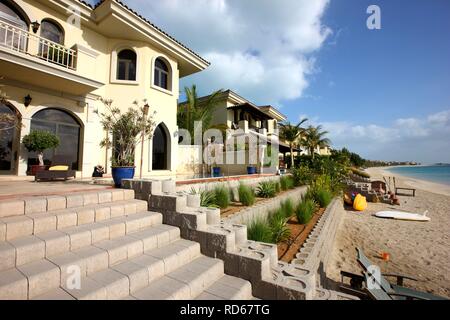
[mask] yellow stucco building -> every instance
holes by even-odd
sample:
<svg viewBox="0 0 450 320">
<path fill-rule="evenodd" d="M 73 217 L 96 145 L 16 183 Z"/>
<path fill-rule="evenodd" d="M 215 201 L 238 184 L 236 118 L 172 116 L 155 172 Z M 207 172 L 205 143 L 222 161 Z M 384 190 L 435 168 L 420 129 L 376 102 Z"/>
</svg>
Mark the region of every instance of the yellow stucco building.
<svg viewBox="0 0 450 320">
<path fill-rule="evenodd" d="M 119 1 L 105 0 L 93 7 L 80 0 L 0 0 L 0 85 L 9 98 L 0 105 L 0 113 L 13 115 L 21 125 L 21 129 L 13 128 L 0 131 L 0 174 L 24 176 L 37 156 L 27 152 L 21 144 L 21 138 L 34 129 L 45 129 L 56 133 L 62 143 L 57 149 L 45 151 L 45 160 L 50 162 L 55 155 L 65 155 L 70 161 L 73 169 L 77 171 L 77 177 L 90 177 L 95 165 L 102 165 L 109 170 L 110 162 L 108 153 L 98 145 L 105 135 L 95 110 L 102 111 L 103 105 L 97 98 L 102 97 L 114 100 L 114 105 L 124 111 L 133 106 L 133 101 L 147 99 L 151 112 L 156 111 L 155 120 L 157 124 L 153 139 L 144 143 L 144 159 L 142 169 L 144 176 L 176 174 L 177 164 L 177 131 L 176 112 L 179 93 L 179 79 L 206 69 L 209 63 Z M 136 173 L 140 170 L 141 145 L 135 151 Z"/>
</svg>

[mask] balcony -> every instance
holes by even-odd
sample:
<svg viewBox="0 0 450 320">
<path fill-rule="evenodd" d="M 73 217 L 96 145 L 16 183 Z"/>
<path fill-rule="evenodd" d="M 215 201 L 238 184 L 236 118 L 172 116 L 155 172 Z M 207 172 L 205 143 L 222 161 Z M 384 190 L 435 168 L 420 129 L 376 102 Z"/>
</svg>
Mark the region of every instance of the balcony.
<svg viewBox="0 0 450 320">
<path fill-rule="evenodd" d="M 7 48 L 11 50 L 37 57 L 48 62 L 53 63 L 68 69 L 75 70 L 76 68 L 76 63 L 77 53 L 74 49 L 67 48 L 59 44 L 33 34 L 2 21 L 0 21 L 0 46 Z"/>
<path fill-rule="evenodd" d="M 15 80 L 23 83 L 27 83 L 73 94 L 85 94 L 102 86 L 104 84 L 95 80 L 93 74 L 85 76 L 80 75 L 77 71 L 77 64 L 80 63 L 80 53 L 77 46 L 69 48 L 41 37 L 29 32 L 16 27 L 3 21 L 0 21 L 0 65 L 1 75 L 10 80 Z M 95 65 L 95 60 L 90 62 L 83 56 L 81 60 L 87 63 Z"/>
</svg>

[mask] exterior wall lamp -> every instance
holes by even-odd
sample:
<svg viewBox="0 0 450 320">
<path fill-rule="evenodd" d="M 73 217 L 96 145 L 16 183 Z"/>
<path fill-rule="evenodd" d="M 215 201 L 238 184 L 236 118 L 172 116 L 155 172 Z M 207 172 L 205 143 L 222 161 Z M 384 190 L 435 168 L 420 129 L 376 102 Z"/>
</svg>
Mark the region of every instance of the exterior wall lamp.
<svg viewBox="0 0 450 320">
<path fill-rule="evenodd" d="M 37 33 L 38 29 L 39 31 L 40 23 L 37 21 L 31 23 L 32 29 L 33 32 L 36 33 Z"/>
<path fill-rule="evenodd" d="M 32 98 L 29 94 L 25 97 L 24 98 L 24 106 L 27 107 L 31 104 Z"/>
</svg>

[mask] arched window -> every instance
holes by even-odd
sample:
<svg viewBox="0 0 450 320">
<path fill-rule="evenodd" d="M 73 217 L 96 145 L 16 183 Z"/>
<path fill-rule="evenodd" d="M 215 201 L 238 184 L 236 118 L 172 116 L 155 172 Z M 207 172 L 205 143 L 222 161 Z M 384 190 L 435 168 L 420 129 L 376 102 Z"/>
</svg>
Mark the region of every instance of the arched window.
<svg viewBox="0 0 450 320">
<path fill-rule="evenodd" d="M 47 40 L 39 40 L 39 57 L 40 57 L 50 62 L 60 64 L 66 65 L 68 57 L 66 53 L 60 50 L 59 46 L 57 46 L 52 42 L 62 45 L 64 44 L 64 33 L 61 27 L 55 23 L 49 20 L 43 20 L 40 27 L 40 34 L 42 38 Z"/>
<path fill-rule="evenodd" d="M 154 85 L 162 88 L 168 90 L 170 90 L 169 85 L 170 77 L 169 68 L 166 63 L 161 58 L 157 58 L 155 61 L 154 74 Z"/>
<path fill-rule="evenodd" d="M 32 117 L 31 124 L 31 130 L 42 130 L 51 132 L 57 135 L 60 141 L 60 145 L 55 150 L 46 150 L 44 153 L 44 159 L 49 161 L 51 161 L 55 155 L 62 156 L 68 159 L 72 165 L 72 170 L 79 170 L 79 150 L 80 144 L 81 126 L 77 120 L 70 114 L 60 109 L 48 108 L 38 112 Z"/>
<path fill-rule="evenodd" d="M 117 71 L 116 76 L 117 80 L 121 80 L 136 81 L 136 74 L 137 56 L 134 50 L 126 49 L 119 52 L 117 56 Z"/>
<path fill-rule="evenodd" d="M 169 144 L 168 137 L 164 126 L 165 125 L 161 124 L 156 127 L 152 140 L 153 145 L 152 154 L 152 170 L 168 170 L 168 148 Z"/>
<path fill-rule="evenodd" d="M 10 25 L 16 29 L 20 29 L 27 33 L 28 30 L 28 18 L 24 16 L 21 12 L 22 10 L 13 3 L 9 1 L 5 0 L 0 0 L 0 22 L 2 22 Z M 13 32 L 14 29 L 5 26 L 0 29 L 0 45 L 12 48 L 16 50 L 22 51 L 26 51 L 27 47 L 27 37 L 25 33 L 17 32 L 18 31 Z"/>
<path fill-rule="evenodd" d="M 64 43 L 64 33 L 61 27 L 57 24 L 49 20 L 43 20 L 40 27 L 40 31 L 41 37 L 56 43 L 63 45 Z"/>
<path fill-rule="evenodd" d="M 20 126 L 20 116 L 13 106 L 8 103 L 0 102 L 0 173 L 10 174 L 14 169 L 17 158 L 17 151 L 18 139 L 20 136 L 19 130 Z"/>
</svg>

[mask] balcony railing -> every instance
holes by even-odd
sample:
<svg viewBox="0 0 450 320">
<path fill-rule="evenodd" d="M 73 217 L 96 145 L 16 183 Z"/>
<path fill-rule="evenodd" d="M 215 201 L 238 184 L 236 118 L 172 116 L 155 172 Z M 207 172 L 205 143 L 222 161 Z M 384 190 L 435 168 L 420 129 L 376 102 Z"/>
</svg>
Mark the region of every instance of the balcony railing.
<svg viewBox="0 0 450 320">
<path fill-rule="evenodd" d="M 63 46 L 57 43 L 35 35 L 29 32 L 2 21 L 0 21 L 0 47 L 4 47 L 9 49 L 15 51 L 33 56 L 68 69 L 76 70 L 77 51 Z"/>
</svg>

